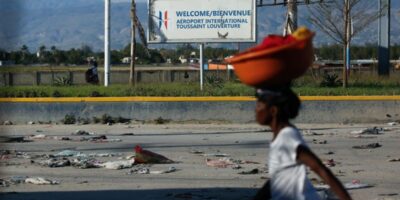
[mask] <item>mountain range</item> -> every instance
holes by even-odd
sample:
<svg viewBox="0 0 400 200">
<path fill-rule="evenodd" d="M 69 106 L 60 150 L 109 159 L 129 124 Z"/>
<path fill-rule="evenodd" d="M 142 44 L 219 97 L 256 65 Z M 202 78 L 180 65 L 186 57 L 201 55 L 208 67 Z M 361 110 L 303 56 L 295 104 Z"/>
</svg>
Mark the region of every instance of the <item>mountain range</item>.
<svg viewBox="0 0 400 200">
<path fill-rule="evenodd" d="M 104 0 L 0 0 L 0 49 L 11 50 L 20 49 L 22 45 L 26 45 L 31 52 L 36 51 L 41 45 L 45 45 L 48 49 L 52 46 L 62 49 L 79 48 L 84 45 L 90 46 L 94 51 L 101 51 L 103 48 L 104 28 Z M 129 43 L 130 33 L 130 4 L 128 0 L 112 1 L 111 10 L 111 49 L 121 49 Z M 257 19 L 258 42 L 267 34 L 273 34 L 282 33 L 286 7 L 280 6 L 275 6 L 271 7 L 264 7 L 258 8 Z M 392 1 L 391 22 L 391 43 L 400 43 L 400 1 Z M 352 42 L 356 44 L 377 43 L 378 22 L 374 22 L 364 31 L 359 34 Z M 137 14 L 145 29 L 147 28 L 147 4 L 142 1 L 138 1 L 137 6 Z M 314 28 L 307 20 L 307 8 L 304 6 L 299 6 L 299 24 Z M 317 45 L 335 43 L 330 38 L 318 31 L 315 41 Z M 172 45 L 161 45 L 167 48 Z M 152 45 L 155 47 L 160 47 L 160 45 Z M 221 44 L 210 44 L 216 46 Z"/>
</svg>

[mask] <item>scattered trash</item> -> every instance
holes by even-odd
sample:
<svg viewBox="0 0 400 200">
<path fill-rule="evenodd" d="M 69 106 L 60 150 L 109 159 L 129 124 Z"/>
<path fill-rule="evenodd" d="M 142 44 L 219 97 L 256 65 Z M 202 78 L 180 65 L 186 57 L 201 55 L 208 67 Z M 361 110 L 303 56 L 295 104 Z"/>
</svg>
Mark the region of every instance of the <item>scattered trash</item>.
<svg viewBox="0 0 400 200">
<path fill-rule="evenodd" d="M 70 161 L 72 166 L 82 169 L 94 168 L 98 168 L 102 167 L 102 163 L 100 161 L 93 159 L 83 158 L 77 157 L 79 158 L 75 158 L 71 160 Z"/>
<path fill-rule="evenodd" d="M 87 135 L 94 135 L 94 133 L 92 133 L 82 130 L 77 130 L 73 133 L 71 134 L 74 135 L 80 135 L 78 136 Z"/>
<path fill-rule="evenodd" d="M 73 140 L 71 138 L 64 136 L 59 139 L 63 141 L 68 141 Z"/>
<path fill-rule="evenodd" d="M 124 154 L 120 153 L 94 153 L 87 155 L 90 157 L 110 157 L 121 156 Z M 126 158 L 129 159 L 131 159 L 131 157 Z"/>
<path fill-rule="evenodd" d="M 135 159 L 136 163 L 173 163 L 175 162 L 171 160 L 162 155 L 152 152 L 148 150 L 143 149 L 138 145 L 136 145 L 135 148 Z"/>
<path fill-rule="evenodd" d="M 249 171 L 243 171 L 238 173 L 238 174 L 245 175 L 258 174 L 259 172 L 260 171 L 256 168 L 254 169 L 253 169 Z"/>
<path fill-rule="evenodd" d="M 351 130 L 350 134 L 355 134 L 360 135 L 365 134 L 374 135 L 378 135 L 383 134 L 384 130 L 383 128 L 374 127 L 372 128 L 368 128 L 360 130 L 352 131 Z"/>
<path fill-rule="evenodd" d="M 28 137 L 31 139 L 46 139 L 47 136 L 44 134 L 36 134 L 38 135 L 32 135 Z"/>
<path fill-rule="evenodd" d="M 212 167 L 221 168 L 225 168 L 231 165 L 234 165 L 234 163 L 232 159 L 230 158 L 223 158 L 217 159 L 215 160 L 206 158 L 206 165 Z"/>
<path fill-rule="evenodd" d="M 14 124 L 10 121 L 7 120 L 3 122 L 3 125 L 12 125 Z"/>
<path fill-rule="evenodd" d="M 352 180 L 352 182 L 346 183 L 342 185 L 348 190 L 357 189 L 359 189 L 373 187 L 373 186 L 369 184 L 361 183 L 360 180 Z M 325 184 L 318 184 L 313 186 L 318 190 L 329 189 L 330 187 L 329 185 Z"/>
<path fill-rule="evenodd" d="M 134 133 L 123 133 L 121 134 L 119 135 L 121 136 L 134 136 Z"/>
<path fill-rule="evenodd" d="M 55 185 L 60 183 L 57 181 L 47 179 L 40 177 L 31 177 L 33 178 L 29 178 L 25 179 L 25 183 L 29 183 L 39 185 Z"/>
<path fill-rule="evenodd" d="M 357 173 L 365 171 L 366 170 L 353 170 L 353 173 Z"/>
<path fill-rule="evenodd" d="M 90 182 L 86 180 L 84 181 L 79 182 L 76 184 L 85 184 Z"/>
<path fill-rule="evenodd" d="M 325 153 L 325 155 L 331 155 L 335 153 L 332 151 L 328 151 L 330 152 Z"/>
<path fill-rule="evenodd" d="M 352 147 L 352 148 L 357 149 L 372 149 L 382 147 L 382 145 L 378 143 L 370 143 L 372 144 L 362 145 L 357 145 Z"/>
<path fill-rule="evenodd" d="M 316 144 L 327 144 L 327 140 L 321 140 L 313 139 L 313 143 Z"/>
<path fill-rule="evenodd" d="M 166 170 L 157 170 L 159 171 L 152 170 L 148 169 L 150 168 L 145 167 L 141 167 L 139 168 L 133 169 L 128 172 L 127 174 L 162 174 L 171 173 L 176 171 L 178 170 L 174 167 L 170 167 Z"/>
<path fill-rule="evenodd" d="M 30 121 L 26 124 L 30 125 L 34 125 L 36 123 L 32 121 Z"/>
<path fill-rule="evenodd" d="M 25 183 L 25 180 L 29 177 L 27 176 L 12 176 L 9 180 L 10 183 L 15 184 Z"/>
<path fill-rule="evenodd" d="M 383 194 L 378 194 L 378 196 L 396 196 L 400 194 L 397 193 L 387 193 Z"/>
<path fill-rule="evenodd" d="M 71 165 L 70 161 L 66 158 L 62 157 L 63 158 L 53 158 L 46 160 L 38 162 L 39 165 L 53 168 L 69 166 Z"/>
<path fill-rule="evenodd" d="M 178 170 L 174 167 L 170 167 L 166 170 L 156 171 L 150 171 L 150 174 L 163 174 L 175 172 Z"/>
<path fill-rule="evenodd" d="M 237 169 L 241 169 L 242 167 L 240 165 L 236 164 L 232 166 L 232 169 L 237 170 Z"/>
<path fill-rule="evenodd" d="M 9 184 L 6 180 L 2 179 L 0 179 L 0 187 L 8 187 L 9 185 Z"/>
<path fill-rule="evenodd" d="M 390 122 L 386 124 L 390 126 L 395 126 L 399 124 L 398 122 Z"/>
<path fill-rule="evenodd" d="M 132 160 L 120 161 L 112 161 L 106 162 L 100 165 L 103 166 L 104 168 L 111 169 L 115 169 L 117 170 L 127 168 L 131 168 L 135 162 L 135 159 L 130 159 Z"/>
<path fill-rule="evenodd" d="M 229 157 L 230 155 L 229 154 L 221 153 L 210 153 L 208 154 L 201 154 L 205 157 Z"/>
<path fill-rule="evenodd" d="M 190 151 L 190 153 L 195 154 L 204 154 L 204 152 L 200 150 L 199 150 L 194 149 Z"/>
<path fill-rule="evenodd" d="M 391 158 L 393 159 L 389 159 L 388 162 L 400 162 L 400 158 Z"/>
<path fill-rule="evenodd" d="M 59 157 L 72 157 L 81 156 L 83 157 L 87 155 L 83 154 L 80 152 L 72 150 L 65 150 L 63 151 L 62 151 L 54 155 L 54 156 Z"/>
<path fill-rule="evenodd" d="M 6 143 L 21 142 L 29 142 L 23 139 L 25 138 L 22 136 L 0 136 L 0 143 Z"/>
<path fill-rule="evenodd" d="M 344 186 L 345 188 L 349 190 L 354 189 L 359 189 L 372 187 L 372 185 L 367 184 L 359 182 L 361 181 L 359 180 L 351 180 L 353 181 L 349 183 L 345 183 Z"/>
<path fill-rule="evenodd" d="M 322 133 L 317 133 L 310 130 L 305 130 L 303 133 L 304 136 L 321 136 L 325 134 Z"/>
<path fill-rule="evenodd" d="M 331 167 L 337 166 L 336 165 L 336 161 L 335 163 L 334 159 L 329 159 L 323 162 L 326 166 Z"/>
</svg>

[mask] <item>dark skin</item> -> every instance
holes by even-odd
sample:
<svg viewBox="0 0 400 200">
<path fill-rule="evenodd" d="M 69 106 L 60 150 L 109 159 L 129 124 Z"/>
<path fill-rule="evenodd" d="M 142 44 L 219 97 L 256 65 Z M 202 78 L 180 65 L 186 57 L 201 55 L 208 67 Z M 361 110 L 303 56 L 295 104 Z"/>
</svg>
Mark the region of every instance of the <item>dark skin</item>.
<svg viewBox="0 0 400 200">
<path fill-rule="evenodd" d="M 332 191 L 336 194 L 339 199 L 344 200 L 350 200 L 352 199 L 347 191 L 341 183 L 325 165 L 321 161 L 310 149 L 304 146 L 300 145 L 297 149 L 297 161 L 306 165 L 307 166 L 324 180 L 330 187 Z M 256 112 L 256 119 L 259 124 L 264 125 L 269 125 L 273 133 L 273 140 L 276 138 L 280 131 L 282 129 L 288 126 L 294 126 L 289 123 L 289 119 L 283 120 L 277 118 L 279 110 L 278 106 L 270 106 L 266 103 L 261 101 L 257 101 L 255 112 Z M 264 192 L 259 192 L 255 199 L 260 199 L 258 198 L 266 194 Z M 262 188 L 264 189 L 269 187 L 268 183 Z M 267 195 L 263 197 L 268 197 Z"/>
</svg>

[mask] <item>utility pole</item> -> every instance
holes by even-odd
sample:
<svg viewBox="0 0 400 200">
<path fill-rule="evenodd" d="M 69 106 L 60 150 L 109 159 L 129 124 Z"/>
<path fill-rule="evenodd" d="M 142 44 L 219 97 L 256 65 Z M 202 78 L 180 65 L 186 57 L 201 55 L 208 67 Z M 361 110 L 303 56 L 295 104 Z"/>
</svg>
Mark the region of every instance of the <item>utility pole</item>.
<svg viewBox="0 0 400 200">
<path fill-rule="evenodd" d="M 136 31 L 136 22 L 135 24 L 136 16 L 136 7 L 135 0 L 132 0 L 131 3 L 131 33 L 130 48 L 130 59 L 131 57 L 130 66 L 130 70 L 129 83 L 130 85 L 134 85 L 135 83 L 135 66 L 136 44 L 136 37 L 135 39 Z"/>
<path fill-rule="evenodd" d="M 284 35 L 290 34 L 294 32 L 297 28 L 297 0 L 287 0 L 287 14 L 285 26 L 284 31 Z"/>
<path fill-rule="evenodd" d="M 379 39 L 378 43 L 379 47 L 378 52 L 378 73 L 380 76 L 383 75 L 388 76 L 390 71 L 390 0 L 379 0 L 379 8 L 382 12 L 381 14 L 380 12 L 379 25 L 379 30 L 378 35 Z"/>
<path fill-rule="evenodd" d="M 110 0 L 105 0 L 105 20 L 104 46 L 104 86 L 106 86 L 106 88 L 109 84 L 110 72 L 109 74 L 110 68 Z"/>
<path fill-rule="evenodd" d="M 342 11 L 344 12 L 343 14 L 345 18 L 344 24 L 345 36 L 344 44 L 345 46 L 343 53 L 343 61 L 344 59 L 343 68 L 343 75 L 342 73 L 343 79 L 343 88 L 346 88 L 347 86 L 348 80 L 348 76 L 349 62 L 348 62 L 350 54 L 350 31 L 350 22 L 349 24 L 350 18 L 350 0 L 345 0 L 344 10 Z"/>
</svg>

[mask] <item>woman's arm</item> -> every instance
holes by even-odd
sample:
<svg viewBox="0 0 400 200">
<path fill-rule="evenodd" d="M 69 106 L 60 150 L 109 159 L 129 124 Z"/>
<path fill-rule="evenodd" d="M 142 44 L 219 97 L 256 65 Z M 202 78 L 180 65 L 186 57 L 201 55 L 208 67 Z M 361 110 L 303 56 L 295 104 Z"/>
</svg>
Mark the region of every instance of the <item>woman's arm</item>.
<svg viewBox="0 0 400 200">
<path fill-rule="evenodd" d="M 297 160 L 303 163 L 309 167 L 325 181 L 330 187 L 333 192 L 342 200 L 350 200 L 351 198 L 349 194 L 346 189 L 345 189 L 341 183 L 333 174 L 321 161 L 310 149 L 302 145 L 300 145 L 297 149 Z"/>
</svg>

